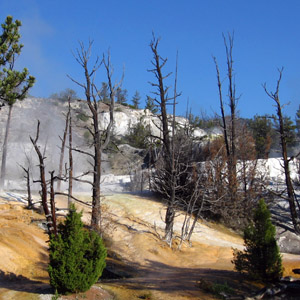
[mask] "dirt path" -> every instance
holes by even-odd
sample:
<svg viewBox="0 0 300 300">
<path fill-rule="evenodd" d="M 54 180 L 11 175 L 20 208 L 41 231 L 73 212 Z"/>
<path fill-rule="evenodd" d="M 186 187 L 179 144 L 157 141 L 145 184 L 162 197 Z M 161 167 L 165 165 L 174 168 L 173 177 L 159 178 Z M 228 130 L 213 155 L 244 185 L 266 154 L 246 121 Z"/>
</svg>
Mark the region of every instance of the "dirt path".
<svg viewBox="0 0 300 300">
<path fill-rule="evenodd" d="M 108 269 L 115 274 L 119 275 L 119 279 L 104 279 L 97 285 L 111 292 L 120 300 L 147 299 L 160 300 L 212 299 L 212 296 L 201 291 L 198 282 L 201 278 L 215 282 L 224 283 L 241 290 L 244 294 L 251 292 L 248 285 L 240 281 L 239 277 L 234 271 L 231 263 L 232 253 L 232 247 L 242 248 L 242 239 L 225 228 L 207 223 L 198 223 L 192 241 L 193 247 L 184 244 L 181 251 L 172 250 L 157 237 L 162 233 L 164 224 L 161 217 L 164 213 L 164 208 L 162 204 L 150 198 L 127 194 L 116 194 L 104 197 L 103 203 L 105 239 L 109 249 Z M 0 299 L 51 299 L 48 275 L 46 270 L 48 258 L 47 247 L 47 236 L 40 226 L 43 216 L 30 210 L 26 210 L 17 195 L 11 195 L 0 201 Z M 284 255 L 287 276 L 292 268 L 300 265 L 300 256 Z M 90 215 L 88 207 L 80 206 L 84 211 L 84 221 L 89 222 Z M 86 299 L 96 299 L 95 295 L 100 293 L 100 289 L 93 289 Z M 57 207 L 66 208 L 66 200 L 57 198 Z M 183 216 L 178 216 L 175 225 L 175 231 L 180 232 L 180 220 Z M 81 199 L 88 201 L 87 195 L 80 195 Z M 70 296 L 64 299 L 75 299 Z"/>
</svg>

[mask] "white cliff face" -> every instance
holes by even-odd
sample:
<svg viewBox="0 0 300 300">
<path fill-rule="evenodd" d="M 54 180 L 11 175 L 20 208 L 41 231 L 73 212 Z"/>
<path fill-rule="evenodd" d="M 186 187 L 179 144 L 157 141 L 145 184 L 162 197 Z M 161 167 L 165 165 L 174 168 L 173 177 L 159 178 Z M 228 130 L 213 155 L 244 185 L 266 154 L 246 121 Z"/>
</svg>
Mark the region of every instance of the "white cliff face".
<svg viewBox="0 0 300 300">
<path fill-rule="evenodd" d="M 125 112 L 115 111 L 114 114 L 114 124 L 113 129 L 114 135 L 121 136 L 123 136 L 127 134 L 129 130 L 129 128 L 135 125 L 139 122 L 139 118 L 138 114 Z M 100 121 L 100 128 L 101 130 L 105 130 L 109 124 L 110 118 L 109 112 L 102 112 L 99 119 Z"/>
<path fill-rule="evenodd" d="M 68 102 L 53 99 L 27 98 L 22 101 L 18 101 L 14 106 L 13 113 L 13 117 L 17 122 L 17 131 L 21 131 L 25 130 L 28 139 L 28 128 L 31 134 L 34 134 L 36 128 L 37 120 L 41 120 L 41 127 L 46 126 L 51 132 L 51 136 L 55 133 L 58 135 L 62 135 L 65 121 L 65 117 L 68 107 Z M 157 136 L 161 136 L 161 122 L 158 116 L 152 113 L 147 109 L 133 109 L 128 107 L 117 105 L 114 114 L 114 121 L 113 132 L 116 137 L 124 136 L 129 133 L 129 129 L 135 126 L 140 122 L 145 126 L 149 126 L 151 130 L 152 135 Z M 76 100 L 71 103 L 73 119 L 74 123 L 79 122 L 82 127 L 87 126 L 92 122 L 91 118 L 82 122 L 78 119 L 78 115 L 82 114 L 86 116 L 90 116 L 90 112 L 86 102 L 82 100 Z M 99 126 L 101 130 L 105 130 L 109 123 L 110 118 L 108 108 L 104 103 L 101 107 L 99 114 Z M 0 135 L 3 136 L 7 117 L 8 106 L 4 106 L 1 111 L 0 120 L 2 132 Z M 183 128 L 188 124 L 188 119 L 181 117 L 176 117 L 176 124 Z M 199 138 L 205 136 L 206 132 L 201 129 L 194 129 L 194 136 Z M 171 121 L 170 123 L 170 132 L 171 130 Z M 79 127 L 74 131 L 78 130 L 80 131 Z M 170 121 L 172 118 L 170 115 Z"/>
<path fill-rule="evenodd" d="M 115 136 L 123 136 L 128 134 L 130 128 L 135 127 L 140 121 L 145 127 L 149 126 L 151 130 L 152 135 L 160 137 L 161 135 L 161 122 L 158 116 L 152 113 L 147 109 L 133 109 L 125 107 L 122 107 L 122 111 L 116 110 L 114 113 L 114 123 L 113 130 Z M 100 112 L 100 129 L 105 130 L 109 123 L 109 112 Z M 188 124 L 188 120 L 183 117 L 176 117 L 175 119 L 178 126 L 183 128 Z M 194 137 L 199 138 L 205 136 L 206 132 L 200 128 L 194 130 Z M 172 132 L 171 122 L 169 128 Z M 170 120 L 172 119 L 170 115 Z"/>
<path fill-rule="evenodd" d="M 31 167 L 37 172 L 33 173 L 34 179 L 38 178 L 37 157 L 29 137 L 35 138 L 38 120 L 40 121 L 40 131 L 38 143 L 46 158 L 47 171 L 54 170 L 57 175 L 60 156 L 61 138 L 65 129 L 65 119 L 68 108 L 68 102 L 55 99 L 46 99 L 29 97 L 21 101 L 17 101 L 13 107 L 12 113 L 12 117 L 8 142 L 7 171 L 7 180 L 12 182 L 17 179 L 22 180 L 24 175 L 20 166 Z M 116 105 L 114 115 L 113 135 L 118 139 L 129 133 L 129 129 L 135 126 L 140 122 L 146 127 L 150 127 L 152 136 L 161 137 L 161 122 L 158 116 L 152 113 L 148 110 L 140 109 L 134 109 L 120 105 Z M 91 114 L 86 101 L 82 100 L 72 100 L 71 105 L 72 109 L 73 131 L 73 147 L 89 152 L 91 148 L 92 138 L 87 128 L 92 124 Z M 0 112 L 0 158 L 2 154 L 2 149 L 8 113 L 8 106 L 4 106 Z M 101 103 L 99 109 L 100 130 L 105 130 L 109 123 L 109 109 L 108 105 Z M 74 153 L 74 165 L 75 171 L 79 169 L 84 171 L 89 170 L 90 166 L 87 161 L 87 157 L 78 153 Z M 188 123 L 187 119 L 180 117 L 176 117 L 176 123 L 183 127 Z M 206 133 L 200 129 L 196 129 L 193 134 L 197 137 L 202 137 Z M 66 162 L 67 156 L 65 153 L 64 161 Z"/>
<path fill-rule="evenodd" d="M 150 125 L 152 131 L 154 125 L 151 119 L 159 119 L 153 115 L 147 110 L 139 110 L 127 108 L 122 108 L 122 111 L 119 111 L 120 108 L 114 112 L 114 124 L 113 129 L 114 135 L 119 136 L 123 136 L 128 134 L 130 128 L 135 126 L 141 121 L 145 125 Z M 100 112 L 100 129 L 105 130 L 109 124 L 110 118 L 109 112 Z"/>
</svg>

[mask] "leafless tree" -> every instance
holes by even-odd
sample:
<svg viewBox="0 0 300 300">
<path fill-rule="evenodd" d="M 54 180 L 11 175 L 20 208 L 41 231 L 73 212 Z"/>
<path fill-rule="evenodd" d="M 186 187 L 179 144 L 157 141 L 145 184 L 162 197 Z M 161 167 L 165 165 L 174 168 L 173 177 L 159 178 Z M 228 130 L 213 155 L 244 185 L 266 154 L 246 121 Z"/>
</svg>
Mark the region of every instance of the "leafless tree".
<svg viewBox="0 0 300 300">
<path fill-rule="evenodd" d="M 74 149 L 74 150 L 87 155 L 93 159 L 93 181 L 91 182 L 93 191 L 92 194 L 92 209 L 91 226 L 96 230 L 101 229 L 100 180 L 101 182 L 101 159 L 103 150 L 108 146 L 112 132 L 114 117 L 114 112 L 115 94 L 116 90 L 120 85 L 120 83 L 114 84 L 112 82 L 112 75 L 113 73 L 110 60 L 110 53 L 106 58 L 104 54 L 101 61 L 98 56 L 91 68 L 89 66 L 93 41 L 90 41 L 87 48 L 81 41 L 79 44 L 79 48 L 74 55 L 77 62 L 83 69 L 86 82 L 82 83 L 70 77 L 71 80 L 84 89 L 86 100 L 92 116 L 92 129 L 88 128 L 88 129 L 92 136 L 93 140 L 93 154 L 82 150 Z M 96 73 L 102 64 L 104 65 L 106 72 L 110 97 L 109 110 L 110 120 L 106 130 L 101 131 L 99 127 L 99 101 L 101 100 L 100 91 L 95 82 L 95 77 Z"/>
<path fill-rule="evenodd" d="M 164 81 L 171 73 L 165 76 L 162 73 L 162 69 L 165 65 L 167 61 L 158 54 L 158 48 L 159 40 L 154 37 L 150 44 L 153 55 L 153 59 L 152 63 L 154 67 L 150 72 L 154 73 L 157 82 L 150 84 L 158 90 L 153 93 L 157 96 L 154 100 L 159 108 L 160 114 L 158 114 L 161 121 L 161 137 L 153 137 L 157 140 L 161 140 L 162 146 L 154 165 L 155 170 L 151 175 L 151 188 L 162 195 L 166 203 L 165 226 L 164 240 L 171 246 L 174 235 L 174 222 L 177 214 L 184 214 L 184 219 L 179 239 L 179 249 L 184 241 L 190 241 L 193 232 L 197 222 L 201 215 L 203 204 L 205 200 L 203 185 L 203 178 L 199 172 L 198 168 L 196 147 L 197 143 L 192 136 L 192 131 L 190 127 L 180 128 L 176 123 L 175 115 L 176 113 L 176 99 L 180 95 L 177 91 L 177 59 L 176 62 L 176 69 L 173 98 L 168 96 L 169 87 L 164 86 Z M 172 105 L 173 109 L 172 115 L 167 116 L 167 105 Z"/>
<path fill-rule="evenodd" d="M 69 131 L 68 129 L 69 135 L 69 167 L 68 186 L 69 184 L 68 191 L 68 206 L 69 208 L 72 201 L 73 182 L 73 155 L 72 151 L 73 147 L 72 136 L 72 122 L 71 103 L 71 97 L 68 97 L 68 113 L 69 125 L 68 123 Z"/>
<path fill-rule="evenodd" d="M 51 177 L 50 180 L 50 198 L 51 214 L 52 224 L 51 233 L 53 233 L 56 237 L 57 233 L 57 228 L 56 213 L 55 200 L 55 196 L 54 185 L 55 179 L 57 179 L 54 175 L 54 171 L 50 171 L 52 172 L 49 172 Z"/>
<path fill-rule="evenodd" d="M 60 152 L 59 168 L 58 175 L 60 177 L 62 177 L 63 171 L 64 160 L 64 156 L 66 141 L 69 125 L 70 109 L 68 109 L 68 111 L 65 117 L 65 126 L 63 136 L 61 139 L 62 145 L 61 143 Z M 57 191 L 61 191 L 61 180 L 58 180 L 57 185 Z M 70 101 L 70 97 L 68 97 L 68 101 Z"/>
<path fill-rule="evenodd" d="M 217 61 L 215 57 L 214 58 L 215 65 L 216 67 L 219 95 L 221 114 L 222 125 L 223 131 L 224 141 L 226 149 L 227 160 L 228 176 L 228 187 L 229 197 L 232 202 L 236 204 L 237 198 L 237 172 L 236 167 L 237 163 L 236 146 L 236 129 L 237 115 L 236 108 L 238 99 L 236 96 L 236 89 L 234 81 L 233 58 L 233 51 L 234 39 L 233 35 L 228 34 L 228 42 L 224 34 L 223 36 L 226 53 L 227 67 L 228 89 L 228 103 L 230 110 L 230 123 L 227 122 L 225 113 L 223 95 L 222 86 L 222 82 Z"/>
<path fill-rule="evenodd" d="M 45 174 L 45 164 L 44 162 L 45 158 L 42 154 L 38 145 L 39 134 L 40 130 L 40 121 L 38 120 L 36 135 L 35 139 L 33 139 L 30 135 L 30 139 L 38 156 L 39 162 L 40 175 L 40 179 L 33 182 L 39 182 L 41 185 L 41 194 L 42 206 L 46 217 L 48 232 L 50 235 L 52 231 L 53 230 L 51 213 L 49 210 L 47 202 L 47 184 Z"/>
<path fill-rule="evenodd" d="M 177 95 L 176 92 L 176 87 L 174 97 L 168 97 L 168 93 L 169 87 L 164 85 L 164 80 L 172 74 L 170 73 L 164 76 L 162 70 L 168 60 L 160 56 L 158 52 L 158 47 L 160 39 L 154 36 L 150 44 L 153 56 L 153 60 L 151 62 L 154 68 L 149 70 L 148 71 L 153 73 L 158 81 L 150 84 L 158 90 L 153 92 L 156 96 L 154 100 L 159 108 L 160 112 L 159 116 L 162 126 L 162 137 L 155 137 L 162 141 L 163 148 L 162 153 L 163 158 L 161 162 L 163 166 L 162 172 L 156 172 L 154 183 L 156 182 L 155 188 L 158 188 L 165 198 L 167 204 L 167 208 L 165 218 L 165 240 L 171 247 L 173 236 L 173 228 L 176 208 L 175 181 L 176 180 L 174 159 L 175 160 L 171 135 L 169 127 L 170 123 L 174 125 L 174 119 L 170 121 L 167 112 L 167 106 L 171 101 L 175 111 L 175 104 Z M 164 182 L 164 186 L 158 186 L 160 185 L 159 181 Z"/>
<path fill-rule="evenodd" d="M 244 225 L 250 217 L 249 212 L 256 202 L 262 195 L 263 182 L 261 182 L 262 177 L 258 172 L 255 148 L 255 142 L 243 123 L 239 120 L 237 110 L 237 104 L 239 99 L 236 95 L 236 88 L 234 79 L 233 56 L 233 51 L 234 39 L 233 35 L 229 34 L 227 38 L 223 35 L 224 42 L 226 53 L 228 92 L 228 104 L 230 111 L 229 116 L 226 116 L 225 109 L 225 103 L 223 95 L 223 87 L 217 59 L 213 57 L 216 69 L 221 115 L 221 126 L 223 130 L 223 141 L 217 139 L 209 145 L 215 149 L 208 154 L 206 159 L 211 162 L 206 166 L 212 168 L 211 170 L 207 169 L 210 175 L 212 181 L 215 181 L 215 192 L 216 199 L 223 199 L 211 207 L 213 214 L 219 215 L 228 225 L 238 228 Z"/>
<path fill-rule="evenodd" d="M 56 178 L 58 182 L 57 186 L 57 190 L 56 194 L 60 194 L 68 197 L 68 206 L 69 208 L 72 201 L 73 177 L 73 155 L 72 150 L 73 152 L 72 133 L 72 128 L 73 124 L 72 124 L 71 101 L 71 96 L 68 96 L 68 111 L 66 115 L 65 127 L 64 131 L 63 138 L 61 138 L 62 144 L 60 148 L 61 150 L 60 155 L 59 170 L 59 174 Z M 68 171 L 68 194 L 62 193 L 61 190 L 61 181 L 66 179 L 66 175 L 63 176 L 64 151 L 66 146 L 67 136 L 68 136 L 69 145 L 68 146 L 69 161 L 69 165 L 68 169 L 66 166 L 66 174 Z"/>
<path fill-rule="evenodd" d="M 26 179 L 27 193 L 27 208 L 30 209 L 33 207 L 32 197 L 31 193 L 30 174 L 30 168 L 28 167 L 26 168 L 22 166 L 20 166 L 23 170 L 25 173 L 24 179 L 25 178 Z"/>
<path fill-rule="evenodd" d="M 277 84 L 275 92 L 271 92 L 267 90 L 266 84 L 262 85 L 266 93 L 275 103 L 279 126 L 280 141 L 281 147 L 281 152 L 283 160 L 283 166 L 285 177 L 285 181 L 287 194 L 287 198 L 289 203 L 291 217 L 295 232 L 299 235 L 300 233 L 300 226 L 299 211 L 297 212 L 296 202 L 297 203 L 293 185 L 291 178 L 290 171 L 290 166 L 291 158 L 288 158 L 287 149 L 287 143 L 284 125 L 284 118 L 282 112 L 282 107 L 279 96 L 280 83 L 282 78 L 283 68 L 279 70 L 279 79 L 277 80 Z"/>
</svg>

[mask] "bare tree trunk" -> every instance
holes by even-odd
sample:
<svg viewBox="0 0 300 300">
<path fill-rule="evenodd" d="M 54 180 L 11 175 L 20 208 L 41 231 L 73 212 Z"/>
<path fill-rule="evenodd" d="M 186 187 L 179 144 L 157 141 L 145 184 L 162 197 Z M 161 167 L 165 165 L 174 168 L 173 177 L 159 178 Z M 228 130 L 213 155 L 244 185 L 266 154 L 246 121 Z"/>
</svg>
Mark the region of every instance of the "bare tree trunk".
<svg viewBox="0 0 300 300">
<path fill-rule="evenodd" d="M 167 206 L 167 208 L 165 218 L 165 234 L 164 238 L 170 247 L 172 246 L 173 235 L 173 231 L 175 215 L 175 207 L 170 203 Z M 171 202 L 172 200 L 169 201 Z"/>
<path fill-rule="evenodd" d="M 230 45 L 228 46 L 224 35 L 224 42 L 226 50 L 228 78 L 229 82 L 228 91 L 229 89 L 229 101 L 231 126 L 230 127 L 230 140 L 228 141 L 231 145 L 230 150 L 230 154 L 228 158 L 228 166 L 229 178 L 228 176 L 230 197 L 232 201 L 236 204 L 237 198 L 237 181 L 236 166 L 237 162 L 236 155 L 236 104 L 237 100 L 235 94 L 235 86 L 233 80 L 233 59 L 232 55 L 233 45 L 233 38 L 230 34 L 228 40 Z"/>
<path fill-rule="evenodd" d="M 9 109 L 7 121 L 6 126 L 5 136 L 4 138 L 2 154 L 2 163 L 1 168 L 0 183 L 0 187 L 1 189 L 5 187 L 4 186 L 6 175 L 6 166 L 7 156 L 8 140 L 10 127 L 12 111 L 13 105 L 9 105 Z"/>
<path fill-rule="evenodd" d="M 69 118 L 68 116 L 69 122 L 69 179 L 68 198 L 68 205 L 69 209 L 72 202 L 72 198 L 73 182 L 73 164 L 72 145 L 72 122 L 71 105 L 70 100 L 71 102 L 71 98 L 69 95 L 68 100 L 68 112 Z"/>
<path fill-rule="evenodd" d="M 198 208 L 192 224 L 187 237 L 187 241 L 190 242 L 191 240 L 192 234 L 194 230 L 198 220 L 199 219 L 201 214 L 204 201 L 205 200 L 202 200 L 201 207 Z"/>
<path fill-rule="evenodd" d="M 27 190 L 27 199 L 28 205 L 27 203 L 27 208 L 30 209 L 33 207 L 31 192 L 30 179 L 30 174 L 29 169 L 30 171 L 29 166 L 27 169 L 22 166 L 21 167 L 24 171 L 26 175 L 24 176 L 26 180 Z"/>
<path fill-rule="evenodd" d="M 236 152 L 236 109 L 237 99 L 235 93 L 235 86 L 233 78 L 233 59 L 232 55 L 233 45 L 233 38 L 230 34 L 228 37 L 229 46 L 228 44 L 224 35 L 223 35 L 226 52 L 227 66 L 228 90 L 229 103 L 230 111 L 230 127 L 227 126 L 226 121 L 223 101 L 222 92 L 222 88 L 219 70 L 217 62 L 214 56 L 214 61 L 216 66 L 218 85 L 219 92 L 221 113 L 222 119 L 222 124 L 224 136 L 224 140 L 226 148 L 227 157 L 228 179 L 228 187 L 229 197 L 232 203 L 236 206 L 237 198 L 237 172 L 236 167 L 237 163 Z"/>
<path fill-rule="evenodd" d="M 300 221 L 299 216 L 297 212 L 296 205 L 296 200 L 293 186 L 290 174 L 290 168 L 289 164 L 291 159 L 288 159 L 287 150 L 287 145 L 285 133 L 283 120 L 282 109 L 279 97 L 279 89 L 282 76 L 283 68 L 279 72 L 279 78 L 277 82 L 277 87 L 274 93 L 267 91 L 266 84 L 264 85 L 264 89 L 266 93 L 269 97 L 275 101 L 277 110 L 277 114 L 279 123 L 279 129 L 281 145 L 282 157 L 283 157 L 285 178 L 286 185 L 290 210 L 291 217 L 295 232 L 299 235 L 300 233 Z"/>
<path fill-rule="evenodd" d="M 224 106 L 222 90 L 222 84 L 221 82 L 219 69 L 216 58 L 214 56 L 213 58 L 215 63 L 217 75 L 218 87 L 219 95 L 220 107 L 221 111 L 222 125 L 224 136 L 224 140 L 226 148 L 226 152 L 228 157 L 230 156 L 230 151 L 228 135 L 227 123 L 226 123 Z"/>
<path fill-rule="evenodd" d="M 57 224 L 56 217 L 55 200 L 54 183 L 55 178 L 54 175 L 54 171 L 51 171 L 50 173 L 51 177 L 50 182 L 50 202 L 51 206 L 52 224 L 51 233 L 54 233 L 55 236 L 57 236 Z"/>
<path fill-rule="evenodd" d="M 174 175 L 174 158 L 172 152 L 172 146 L 170 137 L 168 116 L 167 115 L 167 108 L 166 110 L 167 102 L 172 99 L 167 99 L 167 94 L 168 86 L 166 89 L 164 86 L 164 79 L 170 75 L 164 76 L 162 74 L 162 69 L 168 59 L 163 59 L 158 53 L 158 49 L 159 39 L 153 38 L 150 44 L 151 49 L 153 53 L 153 61 L 154 69 L 149 71 L 155 74 L 158 82 L 151 85 L 157 87 L 158 91 L 156 94 L 159 96 L 159 100 L 154 99 L 158 104 L 160 108 L 161 119 L 162 125 L 162 137 L 164 153 L 164 164 L 165 162 L 167 176 L 171 176 L 170 184 L 169 188 L 171 189 L 170 193 L 170 197 L 167 198 L 167 208 L 165 218 L 165 240 L 171 247 L 173 235 L 173 229 L 175 214 L 175 181 L 176 179 Z"/>
<path fill-rule="evenodd" d="M 41 190 L 42 206 L 46 217 L 48 230 L 48 233 L 51 234 L 52 230 L 52 221 L 51 214 L 48 207 L 47 200 L 47 186 L 45 176 L 45 171 L 44 158 L 37 143 L 39 138 L 39 135 L 40 121 L 38 121 L 37 128 L 36 136 L 34 140 L 31 136 L 30 139 L 34 147 L 39 159 L 40 178 L 41 179 L 35 182 L 40 182 L 41 186 Z"/>
<path fill-rule="evenodd" d="M 101 150 L 100 137 L 100 133 L 98 125 L 98 115 L 96 110 L 93 114 L 94 137 L 94 163 L 93 182 L 92 207 L 92 211 L 91 226 L 96 229 L 100 229 L 101 215 L 100 189 L 101 173 Z"/>
<path fill-rule="evenodd" d="M 58 178 L 57 187 L 57 191 L 61 192 L 61 181 L 59 178 L 63 177 L 62 176 L 63 169 L 64 153 L 66 141 L 69 124 L 69 119 L 70 109 L 69 109 L 67 114 L 66 117 L 64 133 L 63 135 L 61 148 L 59 166 Z"/>
<path fill-rule="evenodd" d="M 169 158 L 171 158 L 171 198 L 167 208 L 165 220 L 166 224 L 165 231 L 165 238 L 167 242 L 172 247 L 173 231 L 175 216 L 175 211 L 176 193 L 175 191 L 176 187 L 175 152 L 175 125 L 176 127 L 175 120 L 176 108 L 177 90 L 176 92 L 177 86 L 177 77 L 178 57 L 178 53 L 177 51 L 176 62 L 175 80 L 174 91 L 173 107 L 172 126 L 172 130 L 171 153 L 169 153 Z M 166 115 L 165 119 L 162 115 L 163 122 L 163 126 L 165 122 L 169 133 L 168 124 L 168 120 Z M 161 79 L 160 87 L 162 87 L 161 91 L 165 89 L 161 86 L 162 82 Z M 166 109 L 166 103 L 162 106 Z M 170 144 L 170 140 L 168 140 L 166 144 Z M 169 135 L 165 137 L 169 139 Z M 159 69 L 160 72 L 160 68 Z M 161 72 L 160 73 L 161 76 Z"/>
</svg>

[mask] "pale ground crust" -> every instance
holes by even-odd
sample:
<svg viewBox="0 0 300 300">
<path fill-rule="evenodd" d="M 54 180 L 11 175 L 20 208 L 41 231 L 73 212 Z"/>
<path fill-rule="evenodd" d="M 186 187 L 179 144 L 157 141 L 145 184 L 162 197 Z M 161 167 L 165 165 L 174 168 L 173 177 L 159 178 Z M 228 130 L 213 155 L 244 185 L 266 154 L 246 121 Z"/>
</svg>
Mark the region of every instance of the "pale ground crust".
<svg viewBox="0 0 300 300">
<path fill-rule="evenodd" d="M 114 293 L 118 299 L 137 299 L 150 293 L 153 299 L 175 300 L 196 299 L 212 299 L 209 295 L 203 294 L 196 284 L 200 277 L 211 279 L 226 278 L 230 280 L 234 274 L 231 262 L 232 256 L 232 247 L 242 249 L 243 240 L 238 235 L 224 228 L 206 223 L 198 223 L 192 242 L 192 247 L 183 244 L 181 251 L 171 249 L 158 239 L 158 235 L 162 234 L 164 208 L 162 204 L 150 198 L 127 194 L 116 194 L 107 196 L 102 200 L 104 221 L 103 225 L 110 240 L 110 246 L 118 256 L 136 272 L 135 277 L 102 283 L 98 285 Z M 48 236 L 39 225 L 44 217 L 36 212 L 25 209 L 25 205 L 16 200 L 17 196 L 6 196 L 0 199 L 0 270 L 1 274 L 0 283 L 0 299 L 52 299 L 47 294 L 51 292 L 47 270 L 48 257 L 47 246 Z M 292 268 L 300 268 L 300 255 L 283 254 L 285 275 L 292 275 Z M 109 295 L 97 288 L 90 291 L 90 295 L 87 299 L 94 299 L 95 295 L 101 293 L 103 299 L 109 299 Z M 78 209 L 84 209 L 83 220 L 88 223 L 90 218 L 90 207 L 78 205 Z M 62 198 L 56 198 L 57 206 L 64 209 L 67 205 L 66 200 Z M 180 219 L 184 216 L 179 216 L 175 225 L 175 232 L 180 233 Z M 80 195 L 84 201 L 89 201 L 88 196 Z M 72 295 L 67 298 L 72 300 Z"/>
</svg>

